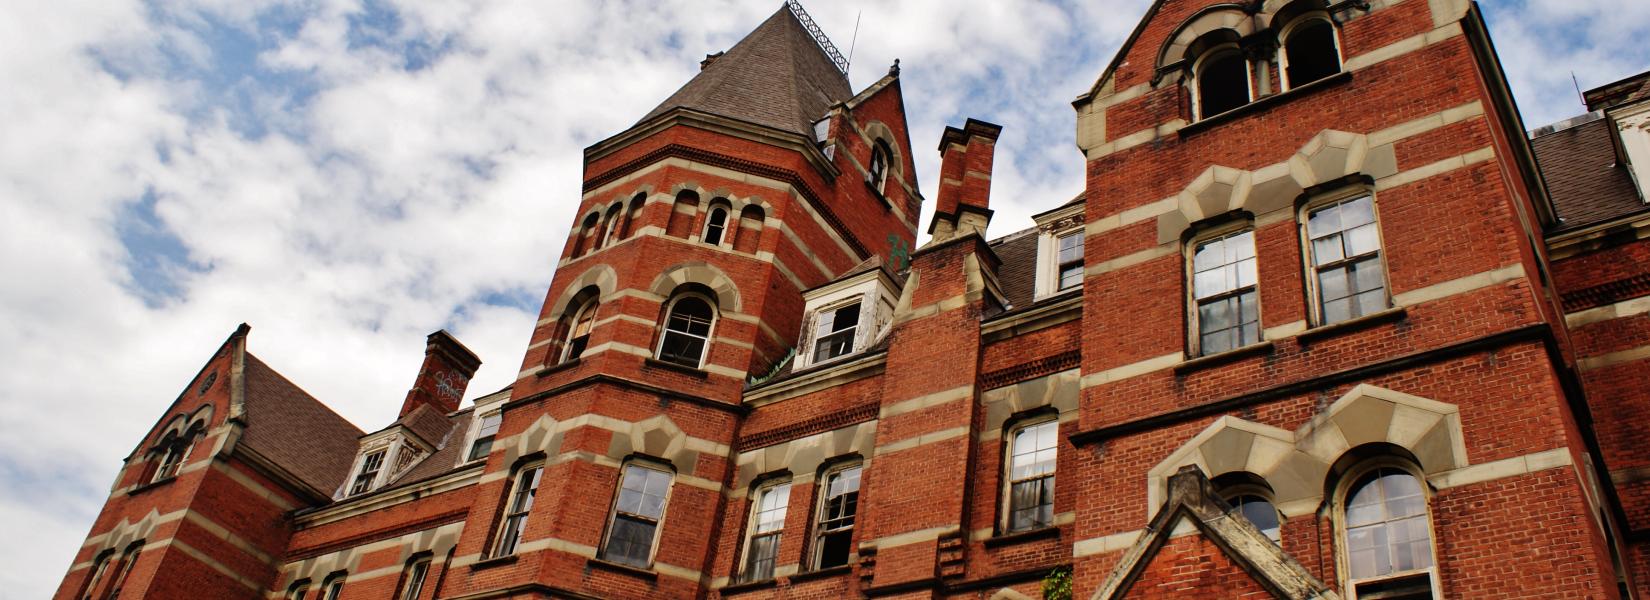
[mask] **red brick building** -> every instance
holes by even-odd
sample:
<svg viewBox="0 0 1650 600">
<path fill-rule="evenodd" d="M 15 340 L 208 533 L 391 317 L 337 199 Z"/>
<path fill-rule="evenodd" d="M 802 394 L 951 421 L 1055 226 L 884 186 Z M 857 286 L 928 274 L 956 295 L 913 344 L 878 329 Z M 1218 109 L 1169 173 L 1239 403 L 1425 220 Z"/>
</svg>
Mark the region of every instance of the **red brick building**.
<svg viewBox="0 0 1650 600">
<path fill-rule="evenodd" d="M 131 453 L 56 598 L 1035 598 L 1065 582 L 1075 598 L 1622 598 L 1650 592 L 1650 461 L 1638 429 L 1650 409 L 1641 381 L 1650 362 L 1650 210 L 1650 76 L 1588 92 L 1591 114 L 1526 136 L 1476 5 L 1460 0 L 1157 1 L 1090 90 L 1076 100 L 1078 146 L 1087 158 L 1086 192 L 1035 217 L 1033 228 L 987 241 L 993 148 L 1001 127 L 975 120 L 945 131 L 934 220 L 923 225 L 897 64 L 868 89 L 851 90 L 835 50 L 802 13 L 782 8 L 632 127 L 587 149 L 582 203 L 514 385 L 459 408 L 480 359 L 444 331 L 430 335 L 426 359 L 394 422 L 363 433 L 248 352 L 248 327 L 232 333 Z"/>
</svg>

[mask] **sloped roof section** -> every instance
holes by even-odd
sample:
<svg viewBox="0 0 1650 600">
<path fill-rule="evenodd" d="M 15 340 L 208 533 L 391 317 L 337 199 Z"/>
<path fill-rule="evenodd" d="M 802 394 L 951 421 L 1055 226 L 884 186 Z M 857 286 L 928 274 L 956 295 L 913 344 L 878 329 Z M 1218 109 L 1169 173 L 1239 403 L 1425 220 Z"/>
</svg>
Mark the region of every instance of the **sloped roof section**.
<svg viewBox="0 0 1650 600">
<path fill-rule="evenodd" d="M 1571 127 L 1537 135 L 1530 142 L 1556 212 L 1562 223 L 1558 230 L 1571 230 L 1610 220 L 1646 209 L 1630 176 L 1617 160 L 1608 119 L 1596 118 Z"/>
<path fill-rule="evenodd" d="M 812 137 L 812 123 L 822 117 L 833 104 L 852 97 L 849 81 L 789 8 L 782 6 L 779 10 L 724 54 L 714 60 L 685 85 L 638 122 L 645 122 L 676 108 L 691 109 Z"/>
<path fill-rule="evenodd" d="M 249 353 L 246 357 L 245 377 L 247 426 L 240 442 L 318 491 L 329 494 L 339 487 L 350 470 L 362 431 L 267 365 Z"/>
</svg>

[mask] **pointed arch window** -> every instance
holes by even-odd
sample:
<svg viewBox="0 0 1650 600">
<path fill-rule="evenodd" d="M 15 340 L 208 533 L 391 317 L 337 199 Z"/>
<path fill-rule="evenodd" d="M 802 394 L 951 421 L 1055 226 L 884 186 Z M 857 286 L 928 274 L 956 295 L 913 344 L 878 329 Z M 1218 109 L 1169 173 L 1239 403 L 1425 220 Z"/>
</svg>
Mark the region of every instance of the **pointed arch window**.
<svg viewBox="0 0 1650 600">
<path fill-rule="evenodd" d="M 658 351 L 658 360 L 696 369 L 703 365 L 715 319 L 715 312 L 710 301 L 700 294 L 685 294 L 673 301 L 667 313 L 664 332 L 661 336 Z"/>
<path fill-rule="evenodd" d="M 600 241 L 596 244 L 596 249 L 607 247 L 621 239 L 619 232 L 623 219 L 623 205 L 617 202 L 609 209 L 605 218 L 605 222 Z"/>
<path fill-rule="evenodd" d="M 892 152 L 886 141 L 879 139 L 874 142 L 866 177 L 866 181 L 877 194 L 885 196 L 886 183 Z"/>
<path fill-rule="evenodd" d="M 568 337 L 564 344 L 563 353 L 559 362 L 567 362 L 579 358 L 587 347 L 591 331 L 593 327 L 598 306 L 598 299 L 592 298 L 579 308 L 568 331 Z"/>
<path fill-rule="evenodd" d="M 111 549 L 103 552 L 98 556 L 83 587 L 82 592 L 77 597 L 83 600 L 91 600 L 98 584 L 107 570 L 114 555 L 114 551 Z"/>
<path fill-rule="evenodd" d="M 1408 468 L 1384 464 L 1357 474 L 1341 496 L 1342 543 L 1347 576 L 1354 598 L 1430 599 L 1435 597 L 1433 544 L 1427 496 L 1422 479 Z"/>
<path fill-rule="evenodd" d="M 1336 28 L 1326 14 L 1320 12 L 1303 16 L 1292 21 L 1281 33 L 1282 47 L 1280 69 L 1285 90 L 1323 79 L 1341 72 L 1342 66 Z"/>
<path fill-rule="evenodd" d="M 1194 104 L 1196 120 L 1202 120 L 1235 109 L 1249 103 L 1252 99 L 1252 94 L 1248 61 L 1235 43 L 1211 49 L 1198 59 L 1193 68 L 1196 85 Z"/>
</svg>

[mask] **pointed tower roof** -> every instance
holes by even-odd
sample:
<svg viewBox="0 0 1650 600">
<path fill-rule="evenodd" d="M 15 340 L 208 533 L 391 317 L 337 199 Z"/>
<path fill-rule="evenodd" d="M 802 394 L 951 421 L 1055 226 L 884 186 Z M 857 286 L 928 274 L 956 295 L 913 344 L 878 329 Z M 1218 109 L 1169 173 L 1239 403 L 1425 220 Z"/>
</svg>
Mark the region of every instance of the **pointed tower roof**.
<svg viewBox="0 0 1650 600">
<path fill-rule="evenodd" d="M 710 60 L 700 73 L 638 122 L 645 122 L 676 108 L 687 108 L 812 137 L 812 122 L 821 118 L 831 106 L 853 96 L 847 77 L 788 6 L 782 7 L 724 54 Z"/>
</svg>

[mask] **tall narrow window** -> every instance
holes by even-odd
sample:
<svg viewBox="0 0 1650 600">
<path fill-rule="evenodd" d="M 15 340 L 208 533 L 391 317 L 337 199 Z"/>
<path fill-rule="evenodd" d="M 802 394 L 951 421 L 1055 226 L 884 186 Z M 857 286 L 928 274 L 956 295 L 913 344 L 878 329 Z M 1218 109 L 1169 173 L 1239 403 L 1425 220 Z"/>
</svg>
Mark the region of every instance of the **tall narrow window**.
<svg viewBox="0 0 1650 600">
<path fill-rule="evenodd" d="M 598 304 L 597 299 L 591 299 L 580 307 L 568 332 L 568 338 L 564 346 L 564 352 L 560 362 L 566 362 L 579 358 L 587 347 L 590 334 L 595 320 Z"/>
<path fill-rule="evenodd" d="M 428 554 L 413 559 L 406 568 L 404 578 L 404 583 L 397 598 L 401 600 L 418 600 L 422 594 L 432 558 Z"/>
<path fill-rule="evenodd" d="M 1197 86 L 1196 102 L 1197 118 L 1201 120 L 1235 109 L 1251 101 L 1248 66 L 1245 57 L 1236 47 L 1229 46 L 1222 49 L 1212 51 L 1198 61 L 1198 65 L 1195 69 Z"/>
<path fill-rule="evenodd" d="M 1084 251 L 1084 234 L 1082 230 L 1062 235 L 1057 238 L 1057 263 L 1058 285 L 1057 290 L 1062 291 L 1082 285 L 1084 273 L 1083 265 Z"/>
<path fill-rule="evenodd" d="M 623 228 L 620 235 L 621 239 L 627 239 L 635 234 L 640 229 L 638 227 L 641 214 L 646 202 L 646 193 L 638 193 L 631 200 L 625 215 Z"/>
<path fill-rule="evenodd" d="M 885 195 L 885 187 L 889 164 L 892 153 L 885 141 L 879 139 L 874 144 L 866 177 L 866 181 L 878 195 Z"/>
<path fill-rule="evenodd" d="M 362 460 L 361 465 L 347 495 L 354 496 L 371 490 L 382 468 L 386 450 L 376 450 L 366 455 Z"/>
<path fill-rule="evenodd" d="M 345 575 L 341 573 L 330 576 L 323 585 L 323 596 L 321 600 L 337 600 L 341 597 L 344 585 Z"/>
<path fill-rule="evenodd" d="M 1268 538 L 1275 542 L 1280 541 L 1281 529 L 1281 520 L 1279 512 L 1269 500 L 1257 494 L 1249 493 L 1241 493 L 1232 497 L 1228 501 L 1243 517 L 1247 519 Z"/>
<path fill-rule="evenodd" d="M 1341 66 L 1335 28 L 1326 17 L 1306 17 L 1298 20 L 1284 31 L 1283 70 L 1286 89 L 1295 87 L 1325 78 L 1340 72 Z"/>
<path fill-rule="evenodd" d="M 1011 432 L 1005 493 L 1006 501 L 1005 520 L 1006 532 L 1024 531 L 1053 525 L 1053 501 L 1058 433 L 1058 420 L 1049 420 L 1021 427 Z"/>
<path fill-rule="evenodd" d="M 1255 248 L 1252 229 L 1201 241 L 1194 246 L 1192 261 L 1192 292 L 1195 309 L 1193 314 L 1196 348 L 1195 355 L 1210 355 L 1242 347 L 1259 341 L 1260 335 Z"/>
<path fill-rule="evenodd" d="M 746 558 L 745 581 L 757 581 L 773 578 L 787 509 L 790 483 L 786 482 L 766 486 L 758 491 L 757 500 L 753 506 L 752 522 L 746 548 Z"/>
<path fill-rule="evenodd" d="M 670 491 L 673 475 L 663 470 L 633 462 L 626 465 L 621 476 L 621 484 L 610 520 L 607 539 L 602 553 L 605 560 L 646 568 L 651 564 L 654 547 Z"/>
<path fill-rule="evenodd" d="M 597 247 L 606 247 L 620 240 L 619 232 L 622 222 L 623 215 L 622 214 L 623 204 L 616 204 L 608 211 L 601 239 Z"/>
<path fill-rule="evenodd" d="M 502 418 L 501 412 L 495 411 L 482 416 L 476 438 L 473 442 L 467 457 L 467 461 L 472 461 L 484 459 L 490 451 L 500 425 Z"/>
<path fill-rule="evenodd" d="M 1432 550 L 1431 527 L 1426 498 L 1419 479 L 1406 470 L 1388 467 L 1376 469 L 1361 476 L 1347 491 L 1344 509 L 1345 551 L 1349 578 L 1355 597 L 1417 599 L 1432 598 L 1431 569 L 1434 564 Z"/>
<path fill-rule="evenodd" d="M 819 363 L 851 353 L 854 349 L 857 327 L 860 320 L 860 302 L 853 303 L 820 312 L 817 318 L 815 328 L 815 340 L 812 359 L 814 363 Z"/>
<path fill-rule="evenodd" d="M 714 316 L 710 303 L 696 294 L 679 297 L 672 305 L 666 319 L 665 329 L 660 341 L 659 360 L 693 368 L 700 368 L 709 342 Z"/>
<path fill-rule="evenodd" d="M 1366 195 L 1336 202 L 1312 209 L 1307 220 L 1311 259 L 1315 276 L 1320 324 L 1328 324 L 1347 320 L 1386 309 L 1388 301 L 1381 251 L 1381 246 L 1372 197 Z"/>
<path fill-rule="evenodd" d="M 534 503 L 537 487 L 542 471 L 542 465 L 531 465 L 518 470 L 510 495 L 507 499 L 507 509 L 501 526 L 493 556 L 504 556 L 514 554 L 521 541 L 529 515 Z"/>
<path fill-rule="evenodd" d="M 824 569 L 848 564 L 852 548 L 851 544 L 857 509 L 862 467 L 858 464 L 827 471 L 822 492 L 818 521 L 815 527 L 815 569 Z"/>
<path fill-rule="evenodd" d="M 118 600 L 129 576 L 134 568 L 144 542 L 138 541 L 129 545 L 122 555 L 108 589 L 104 596 L 104 600 Z"/>
<path fill-rule="evenodd" d="M 702 242 L 712 245 L 720 245 L 727 227 L 728 211 L 724 206 L 714 206 L 707 217 L 704 233 L 702 237 Z"/>
<path fill-rule="evenodd" d="M 113 550 L 109 550 L 101 553 L 97 558 L 83 587 L 81 594 L 78 597 L 82 600 L 91 600 L 98 584 L 102 579 L 102 577 L 109 566 L 114 554 Z"/>
<path fill-rule="evenodd" d="M 310 589 L 310 580 L 305 579 L 293 583 L 289 588 L 285 597 L 288 600 L 304 600 Z"/>
</svg>

